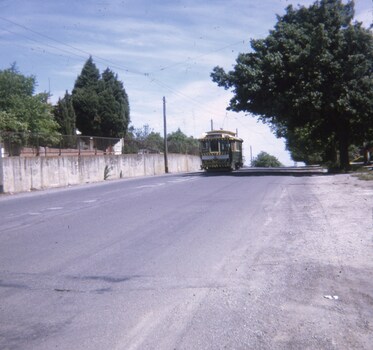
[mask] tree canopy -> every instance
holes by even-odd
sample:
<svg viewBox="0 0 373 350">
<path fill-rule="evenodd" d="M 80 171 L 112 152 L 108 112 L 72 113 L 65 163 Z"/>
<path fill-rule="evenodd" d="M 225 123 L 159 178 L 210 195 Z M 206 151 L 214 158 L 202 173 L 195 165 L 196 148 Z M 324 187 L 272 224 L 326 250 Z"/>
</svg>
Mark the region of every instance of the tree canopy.
<svg viewBox="0 0 373 350">
<path fill-rule="evenodd" d="M 86 62 L 81 73 L 77 78 L 72 93 L 72 100 L 76 117 L 76 126 L 83 135 L 107 137 L 123 137 L 127 131 L 128 126 L 130 119 L 128 97 L 123 86 L 122 82 L 118 80 L 118 76 L 108 68 L 101 74 L 93 61 L 91 56 Z"/>
<path fill-rule="evenodd" d="M 268 152 L 261 151 L 257 156 L 257 157 L 253 159 L 251 166 L 256 167 L 279 167 L 283 166 L 279 160 L 274 156 L 267 153 Z"/>
<path fill-rule="evenodd" d="M 142 128 L 136 128 L 133 126 L 129 126 L 128 132 L 126 136 L 125 141 L 124 153 L 133 153 L 144 152 L 159 153 L 163 152 L 164 148 L 164 140 L 160 134 L 151 129 L 149 125 L 145 124 Z"/>
<path fill-rule="evenodd" d="M 146 124 L 141 128 L 136 128 L 131 126 L 125 140 L 125 146 L 124 153 L 131 153 L 143 151 L 144 152 L 159 153 L 164 152 L 164 139 L 159 133 L 154 131 L 150 126 Z M 199 145 L 198 140 L 192 137 L 193 136 L 188 137 L 179 128 L 174 132 L 172 132 L 167 135 L 168 151 L 169 153 L 194 154 L 199 154 Z"/>
<path fill-rule="evenodd" d="M 5 131 L 41 133 L 51 135 L 57 132 L 58 126 L 54 119 L 52 112 L 52 107 L 48 102 L 48 94 L 44 93 L 34 94 L 36 84 L 36 80 L 34 76 L 25 76 L 19 72 L 15 64 L 9 68 L 4 70 L 0 70 L 0 130 Z"/>
<path fill-rule="evenodd" d="M 349 168 L 349 159 L 348 148 L 352 143 L 361 144 L 373 135 L 373 41 L 372 32 L 353 20 L 354 12 L 354 3 L 350 1 L 344 4 L 341 0 L 319 0 L 309 7 L 287 7 L 285 15 L 278 16 L 276 25 L 266 38 L 251 41 L 252 52 L 240 54 L 232 71 L 226 72 L 220 67 L 215 67 L 211 75 L 213 80 L 220 86 L 233 90 L 234 95 L 230 102 L 229 110 L 250 112 L 272 126 L 277 136 L 286 138 L 289 150 L 296 159 L 306 152 L 305 145 L 324 161 L 336 160 L 337 150 L 339 155 L 339 166 L 344 169 Z"/>
<path fill-rule="evenodd" d="M 181 153 L 198 154 L 199 146 L 198 140 L 190 136 L 191 137 L 186 136 L 178 127 L 177 131 L 171 133 L 167 135 L 168 149 L 169 153 Z"/>
</svg>

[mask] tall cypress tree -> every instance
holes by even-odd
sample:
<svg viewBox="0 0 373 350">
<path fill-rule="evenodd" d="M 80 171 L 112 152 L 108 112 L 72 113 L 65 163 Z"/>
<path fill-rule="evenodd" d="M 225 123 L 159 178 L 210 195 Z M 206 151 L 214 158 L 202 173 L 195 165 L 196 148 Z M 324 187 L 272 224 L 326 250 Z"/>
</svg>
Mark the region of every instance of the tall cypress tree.
<svg viewBox="0 0 373 350">
<path fill-rule="evenodd" d="M 81 73 L 76 80 L 72 93 L 73 99 L 73 105 L 76 116 L 76 126 L 83 135 L 98 136 L 103 136 L 100 129 L 100 122 L 101 122 L 98 110 L 99 110 L 99 101 L 98 97 L 100 76 L 99 70 L 94 63 L 91 56 L 86 62 Z"/>
<path fill-rule="evenodd" d="M 108 137 L 123 137 L 127 131 L 128 125 L 130 120 L 129 115 L 129 108 L 128 97 L 122 83 L 114 73 L 108 68 L 103 72 L 101 76 L 91 57 L 90 57 L 85 64 L 80 75 L 78 76 L 72 93 L 73 97 L 73 104 L 76 115 L 76 124 L 80 132 L 84 135 Z"/>
<path fill-rule="evenodd" d="M 128 97 L 124 89 L 122 82 L 118 80 L 118 76 L 112 72 L 108 67 L 102 74 L 99 96 L 100 104 L 100 114 L 102 117 L 102 131 L 107 135 L 111 137 L 123 137 L 127 130 L 129 122 L 129 108 Z"/>
<path fill-rule="evenodd" d="M 54 108 L 54 113 L 55 119 L 60 127 L 60 132 L 65 135 L 76 135 L 76 117 L 72 101 L 72 96 L 66 90 L 64 98 L 58 100 L 57 104 Z"/>
<path fill-rule="evenodd" d="M 98 82 L 100 78 L 100 74 L 98 69 L 94 63 L 91 55 L 83 67 L 81 74 L 77 77 L 73 91 L 76 89 L 91 87 L 92 88 L 98 88 Z"/>
</svg>

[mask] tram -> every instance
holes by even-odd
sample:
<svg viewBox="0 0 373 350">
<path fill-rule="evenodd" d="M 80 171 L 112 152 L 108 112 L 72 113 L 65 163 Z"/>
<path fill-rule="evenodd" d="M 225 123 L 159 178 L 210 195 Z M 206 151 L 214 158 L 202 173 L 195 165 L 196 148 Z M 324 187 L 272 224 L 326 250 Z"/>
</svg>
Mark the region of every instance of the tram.
<svg viewBox="0 0 373 350">
<path fill-rule="evenodd" d="M 202 163 L 201 168 L 207 171 L 212 170 L 236 170 L 243 166 L 242 144 L 243 142 L 242 138 L 237 137 L 235 132 L 224 130 L 213 130 L 205 133 L 199 140 L 201 161 Z"/>
</svg>

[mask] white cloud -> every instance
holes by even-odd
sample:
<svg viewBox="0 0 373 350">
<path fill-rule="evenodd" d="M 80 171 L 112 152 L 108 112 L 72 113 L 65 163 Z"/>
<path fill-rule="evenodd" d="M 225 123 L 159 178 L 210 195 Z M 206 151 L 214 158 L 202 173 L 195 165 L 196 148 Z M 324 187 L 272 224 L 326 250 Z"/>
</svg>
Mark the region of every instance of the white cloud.
<svg viewBox="0 0 373 350">
<path fill-rule="evenodd" d="M 372 3 L 372 7 L 370 10 L 366 10 L 359 12 L 356 13 L 355 19 L 360 22 L 361 22 L 367 27 L 373 23 L 373 5 Z"/>
</svg>

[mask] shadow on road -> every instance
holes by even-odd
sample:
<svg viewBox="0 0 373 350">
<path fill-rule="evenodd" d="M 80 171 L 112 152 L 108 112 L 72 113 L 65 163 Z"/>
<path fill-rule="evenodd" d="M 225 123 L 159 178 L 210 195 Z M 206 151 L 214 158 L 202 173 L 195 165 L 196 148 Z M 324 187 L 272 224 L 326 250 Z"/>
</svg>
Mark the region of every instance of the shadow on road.
<svg viewBox="0 0 373 350">
<path fill-rule="evenodd" d="M 234 171 L 217 170 L 211 171 L 202 171 L 198 173 L 194 173 L 189 175 L 195 175 L 208 177 L 217 176 L 231 176 L 235 177 L 258 176 L 316 176 L 324 176 L 329 174 L 326 169 L 319 167 L 292 167 L 270 168 L 252 168 L 247 167 Z"/>
</svg>

